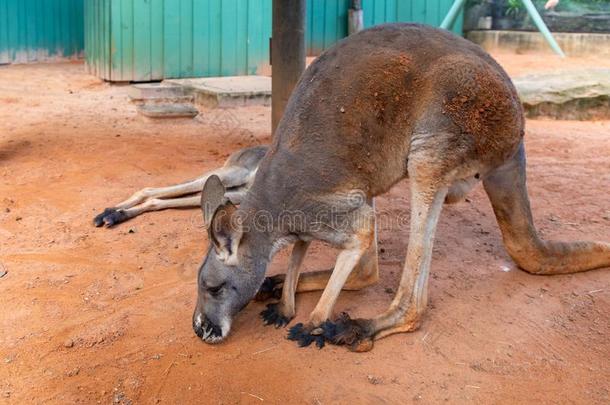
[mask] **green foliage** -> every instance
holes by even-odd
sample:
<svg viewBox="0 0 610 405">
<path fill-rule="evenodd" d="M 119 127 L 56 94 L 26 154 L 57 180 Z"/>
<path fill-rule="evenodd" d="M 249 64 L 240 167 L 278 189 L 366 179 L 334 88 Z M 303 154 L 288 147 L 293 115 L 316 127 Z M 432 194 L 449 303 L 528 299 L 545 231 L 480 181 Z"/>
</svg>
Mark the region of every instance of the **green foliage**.
<svg viewBox="0 0 610 405">
<path fill-rule="evenodd" d="M 508 0 L 506 6 L 505 15 L 509 16 L 513 18 L 517 18 L 522 14 L 524 10 L 524 6 L 521 0 Z"/>
</svg>

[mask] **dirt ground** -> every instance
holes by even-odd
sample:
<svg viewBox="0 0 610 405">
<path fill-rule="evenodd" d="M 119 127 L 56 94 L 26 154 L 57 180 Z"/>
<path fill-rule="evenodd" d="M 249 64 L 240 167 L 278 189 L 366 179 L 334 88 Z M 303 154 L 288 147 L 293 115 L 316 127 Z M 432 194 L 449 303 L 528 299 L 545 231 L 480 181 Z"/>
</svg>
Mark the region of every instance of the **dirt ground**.
<svg viewBox="0 0 610 405">
<path fill-rule="evenodd" d="M 466 202 L 444 207 L 435 244 L 430 282 L 430 305 L 422 328 L 415 333 L 395 335 L 377 342 L 371 353 L 352 353 L 341 347 L 299 348 L 285 337 L 286 331 L 263 326 L 258 314 L 265 304 L 253 302 L 237 317 L 229 340 L 215 347 L 201 342 L 190 328 L 196 294 L 195 275 L 207 242 L 198 210 L 175 210 L 147 214 L 112 229 L 94 229 L 91 218 L 98 212 L 142 187 L 178 182 L 220 165 L 230 152 L 243 146 L 269 142 L 270 110 L 263 107 L 205 111 L 195 120 L 151 121 L 137 115 L 124 86 L 110 85 L 83 73 L 82 64 L 0 66 L 0 273 L 9 272 L 0 279 L 0 403 L 303 403 L 307 404 L 360 403 L 608 403 L 610 392 L 610 274 L 607 268 L 580 274 L 549 277 L 529 275 L 517 269 L 506 254 L 489 203 L 479 185 Z M 546 238 L 610 240 L 610 122 L 529 121 L 527 127 L 529 187 L 536 224 Z M 408 244 L 408 224 L 380 227 L 381 283 L 361 292 L 343 292 L 336 308 L 361 317 L 382 312 L 392 299 Z M 591 65 L 591 61 L 499 54 L 499 59 L 511 74 Z M 403 182 L 377 201 L 382 215 L 404 215 L 409 212 L 407 187 Z M 306 258 L 307 270 L 331 267 L 336 251 L 317 245 Z M 296 321 L 304 320 L 317 302 L 319 292 L 299 295 Z M 286 264 L 286 254 L 279 254 L 270 273 L 282 272 Z"/>
</svg>

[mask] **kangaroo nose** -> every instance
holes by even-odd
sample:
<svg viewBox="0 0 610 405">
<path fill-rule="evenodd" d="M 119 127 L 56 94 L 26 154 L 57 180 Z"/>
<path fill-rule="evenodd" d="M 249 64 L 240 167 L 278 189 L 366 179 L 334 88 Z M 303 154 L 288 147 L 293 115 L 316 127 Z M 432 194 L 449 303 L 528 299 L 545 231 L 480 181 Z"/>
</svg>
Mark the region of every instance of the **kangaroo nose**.
<svg viewBox="0 0 610 405">
<path fill-rule="evenodd" d="M 193 321 L 192 326 L 195 333 L 199 338 L 203 338 L 204 331 L 203 326 L 203 318 L 201 314 L 197 314 L 193 317 Z"/>
<path fill-rule="evenodd" d="M 202 319 L 201 315 L 194 318 L 193 325 L 193 329 L 196 335 L 204 341 L 208 343 L 215 343 L 221 341 L 223 337 L 221 327 L 215 324 L 206 317 Z"/>
</svg>

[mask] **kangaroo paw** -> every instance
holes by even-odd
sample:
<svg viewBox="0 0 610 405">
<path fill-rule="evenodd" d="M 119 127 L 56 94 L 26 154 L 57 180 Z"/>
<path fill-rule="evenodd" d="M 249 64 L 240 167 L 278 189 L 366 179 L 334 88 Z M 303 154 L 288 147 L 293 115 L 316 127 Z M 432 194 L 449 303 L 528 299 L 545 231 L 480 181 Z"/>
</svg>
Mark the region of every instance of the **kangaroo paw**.
<svg viewBox="0 0 610 405">
<path fill-rule="evenodd" d="M 373 346 L 373 331 L 370 320 L 360 319 L 351 319 L 347 313 L 343 313 L 333 322 L 327 321 L 321 325 L 325 339 L 336 345 L 343 345 L 348 346 L 351 351 L 362 352 L 371 350 Z"/>
<path fill-rule="evenodd" d="M 319 349 L 323 348 L 325 344 L 325 338 L 323 334 L 313 334 L 317 333 L 319 328 L 306 327 L 302 323 L 298 323 L 290 329 L 287 337 L 289 340 L 296 341 L 299 347 L 306 347 L 310 345 L 314 342 Z"/>
<path fill-rule="evenodd" d="M 282 275 L 276 275 L 278 276 L 266 277 L 263 283 L 254 299 L 256 301 L 266 301 L 270 299 L 279 299 L 281 296 L 284 278 Z"/>
<path fill-rule="evenodd" d="M 114 208 L 105 208 L 104 211 L 96 216 L 95 217 L 93 221 L 96 227 L 100 227 L 104 225 L 104 218 L 112 213 L 116 211 L 116 209 Z"/>
<path fill-rule="evenodd" d="M 263 319 L 265 325 L 273 325 L 277 328 L 283 327 L 287 325 L 291 320 L 293 316 L 288 317 L 288 316 L 283 315 L 278 303 L 267 304 L 267 309 L 263 310 L 260 315 Z"/>
<path fill-rule="evenodd" d="M 96 227 L 106 226 L 111 227 L 120 223 L 124 222 L 130 218 L 125 211 L 121 209 L 111 208 L 106 208 L 103 212 L 97 215 L 94 219 L 94 223 Z"/>
<path fill-rule="evenodd" d="M 115 210 L 108 215 L 103 218 L 104 221 L 107 227 L 112 227 L 129 219 L 129 217 L 125 212 L 124 210 Z"/>
</svg>

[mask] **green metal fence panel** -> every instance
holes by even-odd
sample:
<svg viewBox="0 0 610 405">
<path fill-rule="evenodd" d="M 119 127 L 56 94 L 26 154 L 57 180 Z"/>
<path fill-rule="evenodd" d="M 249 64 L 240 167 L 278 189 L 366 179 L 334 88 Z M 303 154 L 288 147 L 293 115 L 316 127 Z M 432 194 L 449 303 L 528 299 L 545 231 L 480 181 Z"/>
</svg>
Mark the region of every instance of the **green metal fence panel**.
<svg viewBox="0 0 610 405">
<path fill-rule="evenodd" d="M 271 0 L 85 0 L 85 45 L 88 71 L 110 81 L 153 81 L 168 78 L 253 74 L 268 62 L 271 31 Z M 347 35 L 347 18 L 350 0 L 307 0 L 307 21 L 306 40 L 308 55 L 317 55 Z M 363 0 L 364 22 L 366 27 L 378 24 L 397 21 L 418 22 L 438 26 L 451 5 L 452 0 Z M 454 31 L 462 32 L 459 23 Z M 12 0 L 0 0 L 0 5 Z"/>
<path fill-rule="evenodd" d="M 392 22 L 413 22 L 426 24 L 434 26 L 439 26 L 442 20 L 449 10 L 454 0 L 362 0 L 365 27 Z M 306 36 L 307 50 L 309 55 L 316 55 L 347 35 L 347 12 L 350 2 L 346 0 L 307 0 L 307 10 L 308 14 Z M 462 21 L 460 17 L 456 22 L 453 32 L 462 35 Z"/>
<path fill-rule="evenodd" d="M 90 72 L 110 81 L 153 81 L 168 78 L 254 74 L 260 66 L 267 63 L 269 48 L 268 40 L 271 34 L 271 0 L 89 0 L 85 11 L 86 29 L 86 49 L 87 67 Z"/>
<path fill-rule="evenodd" d="M 84 0 L 0 0 L 0 63 L 23 63 L 53 61 L 68 59 L 76 59 L 83 56 L 84 42 L 84 31 L 83 14 Z"/>
</svg>

